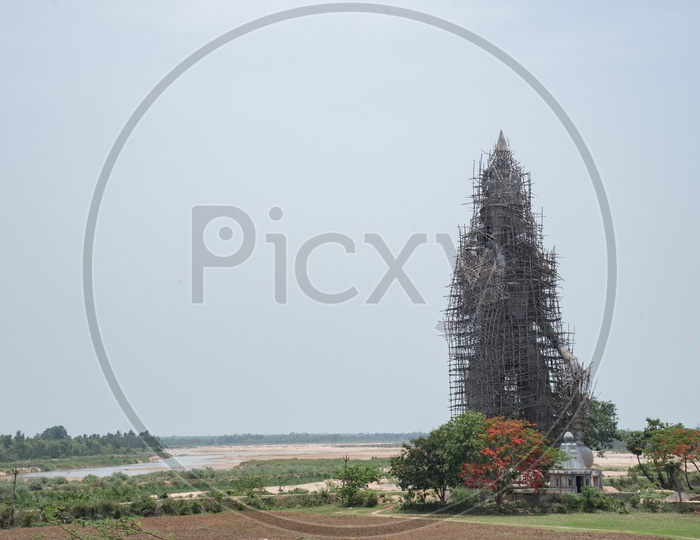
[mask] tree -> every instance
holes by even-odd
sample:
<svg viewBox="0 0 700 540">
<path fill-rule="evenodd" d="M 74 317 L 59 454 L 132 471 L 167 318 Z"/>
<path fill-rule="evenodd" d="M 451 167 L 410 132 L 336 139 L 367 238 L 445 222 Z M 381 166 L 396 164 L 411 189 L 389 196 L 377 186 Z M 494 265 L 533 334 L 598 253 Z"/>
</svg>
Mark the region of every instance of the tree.
<svg viewBox="0 0 700 540">
<path fill-rule="evenodd" d="M 390 473 L 397 479 L 397 485 L 411 495 L 418 491 L 433 490 L 443 505 L 446 501 L 446 494 L 451 482 L 444 454 L 444 443 L 438 435 L 436 430 L 427 437 L 420 437 L 404 444 L 401 454 L 391 459 Z"/>
<path fill-rule="evenodd" d="M 464 463 L 461 476 L 466 486 L 473 489 L 485 489 L 496 493 L 496 504 L 501 506 L 504 494 L 512 491 L 512 486 L 517 483 L 533 488 L 539 493 L 546 485 L 545 479 L 548 472 L 562 456 L 560 451 L 550 447 L 544 436 L 534 428 L 534 425 L 524 420 L 514 420 L 498 417 L 486 420 L 486 432 L 480 435 L 484 446 L 474 461 Z"/>
<path fill-rule="evenodd" d="M 400 455 L 392 459 L 390 472 L 397 480 L 398 486 L 412 494 L 418 491 L 433 490 L 442 504 L 446 503 L 448 489 L 463 484 L 460 475 L 464 462 L 474 458 L 484 445 L 478 435 L 485 430 L 486 417 L 482 414 L 468 411 L 430 432 L 427 437 L 420 437 L 404 444 Z"/>
<path fill-rule="evenodd" d="M 606 450 L 612 449 L 614 440 L 618 439 L 619 435 L 617 425 L 618 418 L 616 405 L 609 401 L 601 401 L 592 397 L 587 399 L 584 407 L 583 436 L 583 440 L 589 447 L 600 455 Z"/>
<path fill-rule="evenodd" d="M 353 504 L 359 491 L 367 488 L 370 483 L 376 482 L 381 478 L 381 474 L 377 468 L 363 464 L 359 464 L 334 470 L 334 478 L 343 481 L 343 485 L 340 490 L 344 502 L 348 505 Z"/>
<path fill-rule="evenodd" d="M 655 429 L 648 439 L 648 443 L 644 450 L 645 455 L 649 457 L 657 470 L 657 474 L 662 480 L 662 486 L 678 491 L 680 501 L 682 484 L 680 477 L 682 470 L 689 489 L 693 489 L 688 476 L 688 462 L 692 462 L 699 471 L 697 462 L 700 456 L 700 431 L 684 428 L 681 424 L 663 429 Z"/>
<path fill-rule="evenodd" d="M 64 439 L 69 438 L 66 428 L 61 425 L 48 428 L 41 434 L 41 438 L 48 440 L 60 440 Z"/>
<path fill-rule="evenodd" d="M 139 436 L 146 445 L 153 451 L 157 453 L 162 452 L 164 448 L 161 442 L 158 437 L 154 436 L 147 431 L 141 433 L 139 433 Z"/>
<path fill-rule="evenodd" d="M 671 425 L 658 419 L 646 418 L 647 424 L 643 431 L 634 431 L 629 434 L 626 441 L 628 450 L 636 456 L 639 470 L 644 474 L 649 481 L 664 489 L 676 489 L 676 465 L 672 464 L 672 460 L 666 459 L 665 433 L 669 430 L 683 429 L 682 424 Z M 642 463 L 641 456 L 647 457 L 650 463 Z"/>
</svg>

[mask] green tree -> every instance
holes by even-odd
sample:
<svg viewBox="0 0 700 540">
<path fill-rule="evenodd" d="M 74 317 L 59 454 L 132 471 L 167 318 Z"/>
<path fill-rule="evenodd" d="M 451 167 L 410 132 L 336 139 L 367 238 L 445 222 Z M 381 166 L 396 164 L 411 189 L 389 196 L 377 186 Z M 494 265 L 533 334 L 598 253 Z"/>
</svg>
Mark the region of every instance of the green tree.
<svg viewBox="0 0 700 540">
<path fill-rule="evenodd" d="M 457 417 L 452 419 L 434 430 L 426 437 L 420 437 L 404 444 L 400 455 L 392 459 L 390 472 L 397 480 L 398 486 L 410 493 L 432 490 L 441 502 L 445 505 L 449 488 L 462 485 L 460 474 L 464 463 L 473 460 L 483 447 L 483 443 L 479 436 L 485 429 L 486 416 L 472 411 L 468 411 Z"/>
<path fill-rule="evenodd" d="M 139 433 L 139 436 L 144 442 L 152 450 L 157 453 L 163 451 L 164 447 L 158 437 L 151 435 L 148 431 L 144 431 L 146 432 Z"/>
<path fill-rule="evenodd" d="M 452 483 L 445 453 L 445 446 L 443 438 L 439 436 L 437 429 L 427 437 L 420 437 L 404 444 L 401 454 L 391 459 L 390 473 L 397 479 L 398 486 L 412 495 L 417 491 L 433 490 L 441 502 L 445 504 L 447 491 Z"/>
<path fill-rule="evenodd" d="M 346 505 L 352 505 L 356 499 L 358 494 L 361 490 L 366 489 L 370 483 L 378 481 L 382 476 L 380 472 L 377 468 L 364 464 L 359 464 L 334 470 L 334 478 L 343 482 L 340 492 L 343 499 Z"/>
<path fill-rule="evenodd" d="M 58 425 L 46 429 L 41 435 L 41 439 L 54 440 L 61 440 L 69 438 L 66 428 L 62 425 Z"/>
<path fill-rule="evenodd" d="M 584 408 L 583 437 L 584 442 L 593 450 L 597 452 L 601 455 L 606 450 L 612 449 L 614 440 L 619 438 L 618 428 L 617 424 L 618 420 L 617 409 L 616 405 L 610 401 L 602 401 L 595 398 L 589 398 L 586 403 Z"/>
</svg>

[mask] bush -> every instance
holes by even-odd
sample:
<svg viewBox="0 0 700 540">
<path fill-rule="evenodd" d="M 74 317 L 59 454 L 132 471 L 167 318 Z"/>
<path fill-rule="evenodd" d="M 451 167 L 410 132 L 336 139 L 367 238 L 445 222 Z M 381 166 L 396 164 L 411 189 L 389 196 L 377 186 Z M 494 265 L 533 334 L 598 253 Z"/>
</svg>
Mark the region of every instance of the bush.
<svg viewBox="0 0 700 540">
<path fill-rule="evenodd" d="M 150 516 L 154 514 L 156 510 L 157 504 L 154 499 L 147 495 L 142 495 L 136 500 L 131 504 L 131 512 L 136 515 L 144 517 Z"/>
<path fill-rule="evenodd" d="M 584 487 L 581 492 L 582 508 L 585 512 L 591 513 L 597 511 L 595 510 L 609 511 L 616 509 L 617 505 L 617 501 L 613 498 L 603 493 L 597 489 L 588 487 Z"/>
<path fill-rule="evenodd" d="M 220 513 L 222 510 L 222 506 L 221 501 L 214 498 L 205 498 L 203 502 L 204 511 L 208 513 Z"/>
<path fill-rule="evenodd" d="M 376 507 L 379 503 L 378 497 L 376 491 L 372 490 L 367 490 L 365 495 L 364 506 L 369 507 Z"/>
<path fill-rule="evenodd" d="M 10 511 L 9 505 L 4 505 L 0 506 L 0 529 L 8 527 L 7 526 L 9 521 Z"/>
<path fill-rule="evenodd" d="M 98 512 L 102 518 L 113 518 L 117 519 L 121 517 L 121 510 L 118 504 L 111 500 L 103 500 L 98 503 Z"/>
<path fill-rule="evenodd" d="M 16 522 L 20 524 L 23 527 L 30 527 L 36 522 L 37 518 L 33 511 L 24 511 L 16 517 Z"/>
<path fill-rule="evenodd" d="M 191 505 L 188 500 L 180 499 L 179 514 L 182 515 L 188 515 L 192 513 L 192 509 Z"/>
<path fill-rule="evenodd" d="M 178 500 L 170 498 L 162 500 L 160 508 L 162 512 L 166 515 L 178 515 L 180 512 L 180 504 Z"/>
<path fill-rule="evenodd" d="M 554 513 L 559 513 L 563 514 L 579 512 L 583 509 L 583 499 L 577 495 L 573 494 L 554 494 L 547 500 L 547 509 Z"/>
<path fill-rule="evenodd" d="M 109 478 L 109 480 L 116 483 L 117 482 L 125 482 L 129 480 L 129 476 L 125 473 L 117 471 L 116 470 Z"/>
<path fill-rule="evenodd" d="M 92 474 L 88 474 L 83 478 L 82 482 L 86 485 L 91 485 L 99 483 L 99 479 L 96 475 Z"/>
<path fill-rule="evenodd" d="M 259 510 L 263 508 L 263 500 L 259 495 L 255 494 L 250 494 L 245 497 L 243 501 L 246 505 L 255 509 Z"/>
<path fill-rule="evenodd" d="M 337 501 L 338 499 L 337 495 L 333 495 L 324 490 L 322 490 L 316 493 L 309 493 L 294 495 L 287 495 L 280 497 L 275 497 L 274 499 L 276 507 L 285 508 L 304 508 L 317 507 Z"/>
<path fill-rule="evenodd" d="M 97 518 L 98 510 L 97 505 L 94 503 L 83 501 L 81 502 L 77 502 L 72 505 L 67 509 L 67 513 L 74 518 L 88 520 Z"/>
<path fill-rule="evenodd" d="M 203 506 L 202 505 L 199 501 L 195 500 L 193 500 L 191 505 L 193 514 L 201 514 L 203 510 Z"/>
<path fill-rule="evenodd" d="M 642 498 L 642 507 L 645 511 L 652 512 L 658 512 L 661 508 L 661 502 L 657 499 L 646 497 Z"/>
<path fill-rule="evenodd" d="M 451 491 L 448 503 L 452 505 L 458 505 L 461 507 L 466 506 L 467 509 L 477 505 L 479 502 L 479 495 L 477 491 L 471 490 L 465 487 L 456 487 Z"/>
</svg>

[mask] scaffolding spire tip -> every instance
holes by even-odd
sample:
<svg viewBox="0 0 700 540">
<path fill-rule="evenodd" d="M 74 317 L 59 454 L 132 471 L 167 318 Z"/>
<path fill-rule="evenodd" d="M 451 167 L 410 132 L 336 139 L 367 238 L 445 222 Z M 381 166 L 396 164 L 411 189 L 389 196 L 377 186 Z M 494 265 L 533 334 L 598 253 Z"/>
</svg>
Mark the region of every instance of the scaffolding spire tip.
<svg viewBox="0 0 700 540">
<path fill-rule="evenodd" d="M 499 150 L 508 150 L 508 146 L 502 130 L 500 130 L 498 141 L 496 145 L 496 149 Z"/>
</svg>

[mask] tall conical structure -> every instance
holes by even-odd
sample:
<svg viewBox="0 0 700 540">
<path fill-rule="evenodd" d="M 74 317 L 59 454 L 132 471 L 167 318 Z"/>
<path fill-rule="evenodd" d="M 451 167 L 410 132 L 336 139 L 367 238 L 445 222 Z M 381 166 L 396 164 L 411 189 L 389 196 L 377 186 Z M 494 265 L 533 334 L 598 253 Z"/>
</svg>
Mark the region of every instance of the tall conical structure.
<svg viewBox="0 0 700 540">
<path fill-rule="evenodd" d="M 445 331 L 449 346 L 450 406 L 453 417 L 469 409 L 489 415 L 529 420 L 554 440 L 559 438 L 573 420 L 577 438 L 581 436 L 579 422 L 573 417 L 588 386 L 588 375 L 571 352 L 572 339 L 562 326 L 557 292 L 556 254 L 543 248 L 541 225 L 537 223 L 531 208 L 531 179 L 515 159 L 501 130 L 493 151 L 488 154 L 486 164 L 480 161 L 478 174 L 473 180 L 473 216 L 469 227 L 460 230 L 457 258 L 446 312 Z"/>
</svg>

